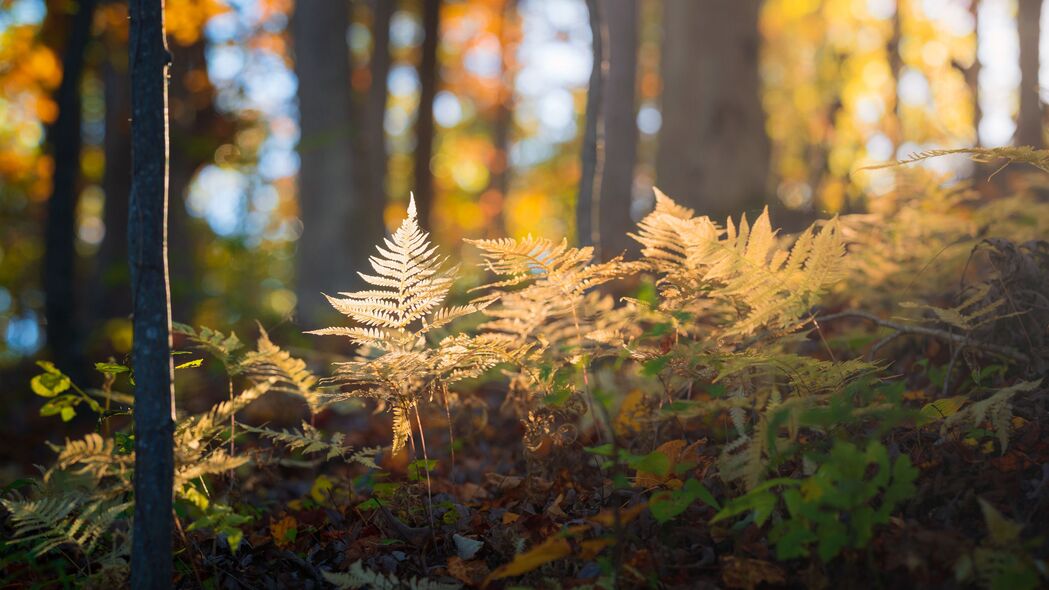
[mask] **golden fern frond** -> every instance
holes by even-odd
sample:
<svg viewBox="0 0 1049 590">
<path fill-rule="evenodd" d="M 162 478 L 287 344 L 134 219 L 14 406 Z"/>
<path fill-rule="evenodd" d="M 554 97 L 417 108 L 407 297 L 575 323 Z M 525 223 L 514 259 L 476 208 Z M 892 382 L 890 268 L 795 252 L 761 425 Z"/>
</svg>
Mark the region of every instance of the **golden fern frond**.
<svg viewBox="0 0 1049 590">
<path fill-rule="evenodd" d="M 276 377 L 271 377 L 243 391 L 231 400 L 226 400 L 215 405 L 207 412 L 180 420 L 176 425 L 174 436 L 177 448 L 185 448 L 194 449 L 199 448 L 226 426 L 229 419 L 242 409 L 267 393 L 276 381 Z"/>
<path fill-rule="evenodd" d="M 36 500 L 0 499 L 0 503 L 9 513 L 13 529 L 11 543 L 33 543 L 32 554 L 38 557 L 65 544 L 74 544 L 87 556 L 92 554 L 100 541 L 118 519 L 132 507 L 132 502 L 105 500 L 94 500 L 88 495 L 78 490 L 66 490 L 52 496 L 46 496 Z"/>
<path fill-rule="evenodd" d="M 930 150 L 913 153 L 903 160 L 868 166 L 864 169 L 880 169 L 920 162 L 928 159 L 958 154 L 965 155 L 975 162 L 982 163 L 988 163 L 1000 160 L 1006 160 L 1005 165 L 1016 163 L 1028 164 L 1049 173 L 1049 150 L 1036 149 L 1030 146 L 1003 146 L 991 148 L 963 148 Z"/>
<path fill-rule="evenodd" d="M 343 444 L 344 434 L 337 432 L 326 438 L 324 433 L 304 421 L 301 430 L 287 429 L 278 430 L 241 425 L 243 429 L 280 444 L 293 451 L 298 451 L 305 455 L 323 453 L 326 461 L 338 458 L 348 462 L 358 462 L 372 468 L 377 468 L 373 459 L 376 449 L 370 449 L 354 452 L 353 447 Z"/>
<path fill-rule="evenodd" d="M 1016 396 L 1034 391 L 1041 385 L 1042 379 L 1035 381 L 1023 381 L 997 391 L 992 395 L 980 401 L 973 403 L 952 415 L 948 416 L 941 426 L 941 436 L 945 436 L 947 432 L 953 428 L 963 425 L 974 427 L 989 419 L 994 429 L 1001 447 L 1001 453 L 1004 454 L 1008 446 L 1012 414 L 1012 402 Z"/>
<path fill-rule="evenodd" d="M 48 482 L 59 469 L 74 475 L 89 475 L 96 483 L 107 477 L 116 477 L 125 482 L 120 490 L 129 489 L 130 480 L 127 476 L 131 473 L 134 463 L 134 454 L 120 455 L 116 454 L 113 439 L 104 439 L 96 433 L 90 433 L 81 439 L 75 440 L 66 439 L 66 443 L 61 447 L 52 445 L 52 449 L 58 453 L 55 464 L 44 475 L 44 481 Z"/>
<path fill-rule="evenodd" d="M 249 352 L 244 356 L 243 363 L 246 373 L 253 378 L 264 379 L 275 378 L 276 382 L 272 385 L 271 390 L 285 393 L 303 398 L 313 413 L 319 410 L 320 399 L 316 389 L 318 379 L 307 367 L 305 362 L 292 356 L 271 341 L 263 327 L 259 325 L 260 334 L 255 352 Z"/>
<path fill-rule="evenodd" d="M 970 332 L 984 324 L 1000 318 L 991 314 L 1006 303 L 1006 299 L 1002 296 L 987 303 L 986 298 L 991 290 L 991 284 L 983 283 L 973 288 L 968 296 L 959 304 L 953 307 L 947 308 L 913 302 L 900 302 L 902 308 L 925 310 L 931 313 L 941 322 L 964 332 Z"/>
<path fill-rule="evenodd" d="M 411 435 L 412 429 L 408 414 L 409 408 L 402 404 L 395 404 L 392 409 L 392 445 L 391 454 L 395 455 L 404 448 L 408 440 Z"/>
<path fill-rule="evenodd" d="M 385 350 L 405 351 L 417 348 L 419 335 L 472 312 L 476 309 L 470 305 L 439 311 L 446 298 L 456 275 L 457 267 L 446 268 L 446 258 L 437 255 L 437 247 L 430 244 L 428 234 L 422 231 L 418 223 L 415 203 L 412 197 L 408 210 L 408 215 L 391 238 L 384 238 L 385 248 L 378 246 L 378 255 L 369 258 L 376 275 L 359 273 L 364 280 L 375 288 L 356 292 L 342 292 L 339 297 L 326 296 L 334 308 L 360 325 L 349 330 L 329 328 L 308 332 L 321 335 L 345 335 L 357 342 Z M 418 331 L 410 328 L 418 321 L 424 326 Z"/>
<path fill-rule="evenodd" d="M 790 353 L 749 350 L 745 352 L 719 355 L 716 361 L 718 365 L 716 381 L 724 380 L 748 371 L 748 377 L 753 379 L 755 370 L 773 379 L 786 378 L 793 393 L 804 396 L 839 390 L 857 377 L 877 370 L 880 365 L 859 359 L 852 359 L 841 361 L 824 360 Z"/>
<path fill-rule="evenodd" d="M 223 447 L 215 447 L 202 456 L 198 456 L 192 452 L 184 453 L 182 449 L 176 449 L 176 467 L 174 477 L 175 486 L 180 487 L 184 484 L 205 475 L 227 473 L 249 462 L 251 458 L 246 455 L 234 456 L 229 455 Z M 187 460 L 186 456 L 179 457 L 186 454 L 192 460 Z"/>
<path fill-rule="evenodd" d="M 780 249 L 766 209 L 751 226 L 744 214 L 737 227 L 730 218 L 723 231 L 706 217 L 681 218 L 687 210 L 669 207 L 669 198 L 659 193 L 664 205 L 642 220 L 635 238 L 643 245 L 642 252 L 650 268 L 662 275 L 659 284 L 667 305 L 674 307 L 686 306 L 702 295 L 717 298 L 741 308 L 743 317 L 727 330 L 726 334 L 745 335 L 764 327 L 776 330 L 787 330 L 795 326 L 798 320 L 842 274 L 841 263 L 845 250 L 836 219 L 827 222 L 817 234 L 815 224 L 799 236 L 790 250 Z"/>
</svg>

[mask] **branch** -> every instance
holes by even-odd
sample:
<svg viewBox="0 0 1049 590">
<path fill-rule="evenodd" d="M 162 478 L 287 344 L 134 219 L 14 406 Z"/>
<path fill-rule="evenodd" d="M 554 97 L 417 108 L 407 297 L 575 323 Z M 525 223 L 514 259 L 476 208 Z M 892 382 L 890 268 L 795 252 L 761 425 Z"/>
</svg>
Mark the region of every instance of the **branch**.
<svg viewBox="0 0 1049 590">
<path fill-rule="evenodd" d="M 950 332 L 940 329 L 921 326 L 910 326 L 889 320 L 886 320 L 868 312 L 855 310 L 853 311 L 845 311 L 816 318 L 817 321 L 831 321 L 844 318 L 857 318 L 866 320 L 881 326 L 895 330 L 901 334 L 907 334 L 922 335 L 950 341 L 963 347 L 978 349 L 1005 357 L 1017 362 L 1024 363 L 1030 362 L 1029 356 L 1011 347 L 977 341 L 967 336 Z"/>
</svg>

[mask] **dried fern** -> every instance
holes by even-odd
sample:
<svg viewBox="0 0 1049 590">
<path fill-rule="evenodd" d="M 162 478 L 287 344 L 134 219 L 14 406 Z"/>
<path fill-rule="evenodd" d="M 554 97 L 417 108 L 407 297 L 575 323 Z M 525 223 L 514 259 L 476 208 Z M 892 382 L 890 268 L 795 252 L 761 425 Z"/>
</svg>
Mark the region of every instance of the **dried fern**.
<svg viewBox="0 0 1049 590">
<path fill-rule="evenodd" d="M 377 468 L 373 458 L 378 449 L 366 449 L 354 452 L 353 448 L 343 444 L 344 435 L 340 433 L 333 433 L 327 440 L 323 433 L 308 423 L 303 422 L 301 431 L 291 429 L 275 430 L 242 425 L 243 429 L 280 444 L 290 450 L 300 452 L 305 455 L 323 453 L 326 461 L 338 458 L 348 462 L 357 462 L 371 468 Z"/>
<path fill-rule="evenodd" d="M 828 222 L 817 232 L 814 225 L 798 236 L 790 250 L 780 249 L 766 209 L 751 226 L 743 215 L 738 227 L 729 219 L 724 230 L 706 217 L 693 217 L 691 211 L 678 205 L 657 190 L 657 208 L 639 223 L 639 232 L 631 235 L 643 245 L 642 252 L 650 269 L 660 274 L 659 286 L 668 306 L 686 306 L 702 295 L 721 300 L 739 309 L 743 317 L 725 329 L 725 335 L 747 335 L 761 328 L 783 331 L 793 328 L 826 291 L 841 278 L 844 247 L 836 219 Z"/>
<path fill-rule="evenodd" d="M 944 420 L 941 429 L 941 436 L 945 436 L 951 429 L 963 426 L 975 428 L 986 420 L 990 420 L 999 442 L 1002 454 L 1004 454 L 1008 446 L 1012 415 L 1012 402 L 1016 396 L 1034 391 L 1041 385 L 1042 379 L 1035 381 L 1023 381 L 997 391 L 992 395 L 980 401 L 973 403 Z"/>
<path fill-rule="evenodd" d="M 404 447 L 411 431 L 407 416 L 418 404 L 426 393 L 434 391 L 438 383 L 447 384 L 470 375 L 476 375 L 496 363 L 491 342 L 452 336 L 452 340 L 431 345 L 426 338 L 448 324 L 481 308 L 485 304 L 442 307 L 456 276 L 457 268 L 446 268 L 446 259 L 440 256 L 418 224 L 415 204 L 412 198 L 405 219 L 391 238 L 384 239 L 385 247 L 377 246 L 378 255 L 369 258 L 376 275 L 359 273 L 363 280 L 374 288 L 356 292 L 342 292 L 339 297 L 327 296 L 332 306 L 355 322 L 351 327 L 331 327 L 308 332 L 312 334 L 343 336 L 377 354 L 335 364 L 334 376 L 328 381 L 348 389 L 346 393 L 325 396 L 320 404 L 328 404 L 350 397 L 373 397 L 393 408 L 394 416 L 393 453 Z M 452 364 L 443 356 L 453 348 L 458 352 Z"/>
</svg>

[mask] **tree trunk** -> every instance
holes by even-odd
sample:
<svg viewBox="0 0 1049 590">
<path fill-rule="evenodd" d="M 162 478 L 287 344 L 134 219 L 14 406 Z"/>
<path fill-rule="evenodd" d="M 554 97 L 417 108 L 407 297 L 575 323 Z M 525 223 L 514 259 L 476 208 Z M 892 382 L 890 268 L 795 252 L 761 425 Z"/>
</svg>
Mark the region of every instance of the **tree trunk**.
<svg viewBox="0 0 1049 590">
<path fill-rule="evenodd" d="M 331 313 L 322 293 L 332 294 L 349 289 L 357 271 L 367 271 L 368 257 L 383 230 L 382 211 L 358 195 L 353 159 L 352 102 L 349 82 L 350 66 L 346 34 L 349 18 L 347 2 L 340 0 L 300 3 L 292 21 L 298 90 L 301 136 L 298 148 L 301 159 L 298 187 L 300 214 L 304 226 L 297 253 L 297 287 L 299 320 L 304 325 L 315 327 Z"/>
<path fill-rule="evenodd" d="M 627 251 L 638 251 L 637 243 L 626 234 L 633 229 L 631 211 L 638 138 L 636 103 L 639 8 L 636 0 L 601 0 L 609 39 L 616 40 L 607 46 L 608 68 L 602 107 L 604 139 L 604 160 L 600 194 L 593 201 L 598 211 L 600 245 L 599 254 L 602 260 L 608 260 Z"/>
<path fill-rule="evenodd" d="M 1039 69 L 1040 22 L 1042 7 L 1042 0 L 1019 0 L 1017 18 L 1019 38 L 1021 80 L 1019 93 L 1020 97 L 1020 105 L 1017 124 L 1016 141 L 1018 145 L 1030 146 L 1041 149 L 1045 145 L 1043 131 L 1043 114 L 1040 96 Z"/>
<path fill-rule="evenodd" d="M 127 242 L 128 211 L 131 182 L 130 94 L 126 45 L 113 42 L 107 49 L 108 54 L 103 69 L 103 78 L 105 105 L 105 168 L 103 181 L 105 234 L 97 259 L 95 303 L 93 307 L 98 320 L 130 316 L 131 302 Z"/>
<path fill-rule="evenodd" d="M 368 90 L 362 123 L 364 146 L 363 153 L 368 162 L 364 186 L 365 193 L 363 198 L 372 202 L 381 209 L 385 206 L 386 192 L 387 150 L 384 123 L 388 97 L 388 79 L 391 66 L 390 37 L 390 25 L 395 6 L 392 0 L 373 0 L 373 24 L 372 31 L 373 45 L 370 64 L 371 84 Z"/>
<path fill-rule="evenodd" d="M 974 135 L 973 146 L 978 148 L 981 144 L 979 130 L 982 116 L 979 87 L 980 66 L 979 51 L 979 4 L 980 0 L 971 0 L 969 9 L 973 20 L 973 40 L 974 50 L 973 61 L 964 71 L 966 83 L 970 91 L 973 110 L 973 117 L 972 122 Z M 978 164 L 973 166 L 978 170 Z"/>
<path fill-rule="evenodd" d="M 424 37 L 422 44 L 419 69 L 420 87 L 420 97 L 415 128 L 416 134 L 416 144 L 414 166 L 414 194 L 420 223 L 426 230 L 430 228 L 435 192 L 431 164 L 433 153 L 434 125 L 433 106 L 439 78 L 438 54 L 441 0 L 422 0 L 423 8 L 422 20 Z"/>
<path fill-rule="evenodd" d="M 134 590 L 170 588 L 172 583 L 172 521 L 174 404 L 170 306 L 167 271 L 166 232 L 168 165 L 167 81 L 170 58 L 164 35 L 163 0 L 132 0 L 130 7 L 130 56 L 132 119 L 132 175 L 128 232 L 134 333 L 132 359 L 136 381 L 134 420 L 135 432 L 135 509 L 132 542 L 131 586 Z"/>
<path fill-rule="evenodd" d="M 663 20 L 662 80 L 662 125 L 658 140 L 657 186 L 683 204 L 718 219 L 759 208 L 766 197 L 769 169 L 769 142 L 765 129 L 765 117 L 760 98 L 759 59 L 760 36 L 757 28 L 760 0 L 665 0 Z"/>
<path fill-rule="evenodd" d="M 96 4 L 96 0 L 81 0 L 75 7 L 63 60 L 63 75 L 55 97 L 59 115 L 47 132 L 55 164 L 52 191 L 48 203 L 45 233 L 45 250 L 42 281 L 45 295 L 46 333 L 51 352 L 58 367 L 75 378 L 82 378 L 84 362 L 79 350 L 81 335 L 76 313 L 79 296 L 75 288 L 76 279 L 75 224 L 82 139 L 81 134 L 81 113 L 80 82 Z"/>
<path fill-rule="evenodd" d="M 592 246 L 600 243 L 597 201 L 600 197 L 604 163 L 604 124 L 601 111 L 603 103 L 603 88 L 609 66 L 605 49 L 608 44 L 607 30 L 603 22 L 599 0 L 587 0 L 587 5 L 592 36 L 593 65 L 589 81 L 585 115 L 585 126 L 581 151 L 582 164 L 579 189 L 576 206 L 576 225 L 577 241 L 580 246 Z"/>
</svg>

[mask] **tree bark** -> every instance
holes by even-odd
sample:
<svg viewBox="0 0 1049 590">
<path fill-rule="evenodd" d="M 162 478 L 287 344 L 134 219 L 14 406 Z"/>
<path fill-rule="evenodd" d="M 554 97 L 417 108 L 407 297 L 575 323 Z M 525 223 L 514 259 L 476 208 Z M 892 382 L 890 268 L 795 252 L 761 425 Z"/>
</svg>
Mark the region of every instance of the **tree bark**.
<svg viewBox="0 0 1049 590">
<path fill-rule="evenodd" d="M 127 49 L 125 43 L 111 42 L 103 69 L 103 78 L 105 105 L 105 137 L 104 141 L 105 169 L 103 178 L 105 235 L 97 257 L 97 279 L 95 313 L 97 320 L 130 316 L 131 302 L 127 244 L 128 211 L 131 180 L 130 94 Z"/>
<path fill-rule="evenodd" d="M 130 6 L 130 55 L 132 122 L 132 176 L 128 232 L 134 333 L 132 357 L 136 380 L 134 421 L 135 429 L 135 509 L 132 542 L 131 585 L 134 590 L 171 588 L 173 571 L 172 550 L 173 434 L 174 424 L 173 369 L 171 353 L 171 326 L 166 244 L 168 168 L 167 77 L 171 60 L 164 34 L 163 0 L 132 0 Z"/>
<path fill-rule="evenodd" d="M 760 98 L 759 59 L 760 36 L 757 28 L 760 0 L 665 0 L 663 22 L 662 81 L 662 125 L 658 140 L 657 186 L 683 204 L 718 219 L 762 206 L 768 189 L 769 143 L 765 129 L 765 117 Z"/>
<path fill-rule="evenodd" d="M 1020 97 L 1020 105 L 1017 124 L 1016 141 L 1018 145 L 1032 146 L 1039 149 L 1045 146 L 1043 130 L 1043 111 L 1040 97 L 1039 68 L 1040 23 L 1042 7 L 1042 0 L 1019 0 L 1017 21 L 1019 37 L 1021 81 L 1019 93 Z"/>
<path fill-rule="evenodd" d="M 373 0 L 372 50 L 370 64 L 371 83 L 367 93 L 363 122 L 364 156 L 368 161 L 366 173 L 364 199 L 371 201 L 380 208 L 385 207 L 386 195 L 387 150 L 384 124 L 388 98 L 388 79 L 392 61 L 390 47 L 390 25 L 395 6 L 393 0 Z"/>
<path fill-rule="evenodd" d="M 75 287 L 76 280 L 75 223 L 82 142 L 81 133 L 81 109 L 80 86 L 86 49 L 90 38 L 96 0 L 82 0 L 77 3 L 64 53 L 62 79 L 54 97 L 58 107 L 58 115 L 53 125 L 48 129 L 48 137 L 55 165 L 52 192 L 48 201 L 43 268 L 47 341 L 57 367 L 76 378 L 82 377 L 85 362 L 80 353 L 81 329 L 77 320 L 77 302 L 80 298 Z"/>
<path fill-rule="evenodd" d="M 439 74 L 438 56 L 441 0 L 422 0 L 423 10 L 422 20 L 424 37 L 422 44 L 419 69 L 420 87 L 420 97 L 415 127 L 416 135 L 416 144 L 414 166 L 414 193 L 419 222 L 424 228 L 429 229 L 435 196 L 434 184 L 431 163 L 433 155 L 434 125 L 433 106 L 437 90 Z"/>
<path fill-rule="evenodd" d="M 600 194 L 594 199 L 599 225 L 599 255 L 604 261 L 628 251 L 637 252 L 637 243 L 626 234 L 634 228 L 631 212 L 638 137 L 636 106 L 639 7 L 636 0 L 600 0 L 602 4 L 608 38 L 616 41 L 607 46 L 608 70 L 602 104 L 602 115 L 604 131 L 604 160 Z"/>
<path fill-rule="evenodd" d="M 576 225 L 577 241 L 580 246 L 593 246 L 600 243 L 597 199 L 600 198 L 604 164 L 604 124 L 601 111 L 603 103 L 603 88 L 609 66 L 605 48 L 608 43 L 608 36 L 603 21 L 599 0 L 587 0 L 587 5 L 592 36 L 593 65 L 589 81 L 585 115 L 585 124 L 581 154 L 582 165 L 579 189 L 576 206 Z"/>
<path fill-rule="evenodd" d="M 382 211 L 358 195 L 353 157 L 352 102 L 349 80 L 350 66 L 346 34 L 349 18 L 347 2 L 340 0 L 300 3 L 292 21 L 296 71 L 299 80 L 298 91 L 301 137 L 298 146 L 301 162 L 298 184 L 300 215 L 304 226 L 297 253 L 297 288 L 299 321 L 313 328 L 330 315 L 330 307 L 321 294 L 348 290 L 351 277 L 368 268 L 368 257 L 383 230 Z"/>
</svg>

